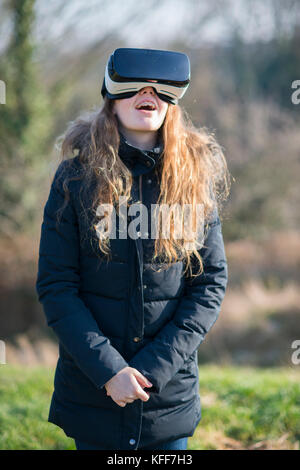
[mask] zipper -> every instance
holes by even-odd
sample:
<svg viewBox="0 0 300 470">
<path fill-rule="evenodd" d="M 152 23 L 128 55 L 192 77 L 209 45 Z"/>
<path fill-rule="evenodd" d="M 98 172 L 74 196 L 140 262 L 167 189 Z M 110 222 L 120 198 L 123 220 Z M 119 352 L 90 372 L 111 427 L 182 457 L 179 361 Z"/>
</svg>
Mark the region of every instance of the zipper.
<svg viewBox="0 0 300 470">
<path fill-rule="evenodd" d="M 143 174 L 139 175 L 139 198 L 142 204 L 142 175 Z"/>
</svg>

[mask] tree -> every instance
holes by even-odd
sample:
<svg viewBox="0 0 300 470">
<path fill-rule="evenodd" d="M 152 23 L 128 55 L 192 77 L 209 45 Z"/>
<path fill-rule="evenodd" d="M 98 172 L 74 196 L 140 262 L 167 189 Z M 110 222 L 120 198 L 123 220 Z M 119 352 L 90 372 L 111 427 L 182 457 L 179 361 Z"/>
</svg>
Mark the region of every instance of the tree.
<svg viewBox="0 0 300 470">
<path fill-rule="evenodd" d="M 48 103 L 47 96 L 39 80 L 39 70 L 37 65 L 34 61 L 34 47 L 32 39 L 32 31 L 35 19 L 35 0 L 10 0 L 5 3 L 6 15 L 10 16 L 12 24 L 11 38 L 1 56 L 0 75 L 6 84 L 6 105 L 1 105 L 0 124 L 0 141 L 1 163 L 0 190 L 1 207 L 0 212 L 0 233 L 12 237 L 14 233 L 30 227 L 35 216 L 38 185 L 38 179 L 44 167 L 43 154 L 47 147 L 47 136 L 51 127 L 51 108 Z"/>
</svg>

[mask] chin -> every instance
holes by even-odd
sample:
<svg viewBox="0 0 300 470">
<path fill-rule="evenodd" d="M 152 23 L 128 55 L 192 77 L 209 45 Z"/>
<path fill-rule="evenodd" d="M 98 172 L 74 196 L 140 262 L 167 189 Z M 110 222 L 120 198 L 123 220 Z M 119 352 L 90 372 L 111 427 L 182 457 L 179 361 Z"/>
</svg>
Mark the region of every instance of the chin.
<svg viewBox="0 0 300 470">
<path fill-rule="evenodd" d="M 140 131 L 155 131 L 159 128 L 153 123 L 143 123 L 145 124 L 141 124 L 135 128 L 135 130 Z"/>
</svg>

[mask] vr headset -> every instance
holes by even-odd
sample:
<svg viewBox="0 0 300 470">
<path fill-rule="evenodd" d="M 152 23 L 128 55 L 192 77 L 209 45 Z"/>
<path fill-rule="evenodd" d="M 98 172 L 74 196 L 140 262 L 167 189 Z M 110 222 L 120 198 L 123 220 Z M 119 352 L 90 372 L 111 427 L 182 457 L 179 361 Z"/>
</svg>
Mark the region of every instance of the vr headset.
<svg viewBox="0 0 300 470">
<path fill-rule="evenodd" d="M 128 48 L 118 48 L 111 55 L 107 63 L 101 91 L 102 97 L 106 96 L 111 99 L 120 99 L 129 98 L 133 96 L 141 89 L 147 86 L 153 87 L 160 99 L 169 103 L 176 105 L 179 99 L 183 97 L 189 85 L 190 79 L 190 62 L 188 56 L 183 53 L 170 51 L 150 49 Z"/>
</svg>

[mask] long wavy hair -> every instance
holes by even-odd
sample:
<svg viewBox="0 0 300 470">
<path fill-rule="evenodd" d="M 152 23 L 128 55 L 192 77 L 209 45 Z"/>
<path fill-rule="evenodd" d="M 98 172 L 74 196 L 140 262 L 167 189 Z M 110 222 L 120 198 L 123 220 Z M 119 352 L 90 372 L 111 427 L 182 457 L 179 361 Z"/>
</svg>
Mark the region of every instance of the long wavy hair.
<svg viewBox="0 0 300 470">
<path fill-rule="evenodd" d="M 160 192 L 157 204 L 159 217 L 164 217 L 160 207 L 178 205 L 182 208 L 185 204 L 189 204 L 192 235 L 184 231 L 181 239 L 176 234 L 176 227 L 183 222 L 183 211 L 171 212 L 171 227 L 167 237 L 162 236 L 162 226 L 158 224 L 158 236 L 154 242 L 153 264 L 161 266 L 158 270 L 178 261 L 183 261 L 185 265 L 184 275 L 189 270 L 190 277 L 203 273 L 203 263 L 199 248 L 199 239 L 195 231 L 198 223 L 199 213 L 196 209 L 197 204 L 201 204 L 200 224 L 205 230 L 208 226 L 207 221 L 214 208 L 218 206 L 219 217 L 224 202 L 229 195 L 230 183 L 230 175 L 222 148 L 217 142 L 213 132 L 208 131 L 206 127 L 196 128 L 185 110 L 179 105 L 169 105 L 164 121 L 159 131 L 163 144 L 163 150 L 155 170 L 159 176 Z M 97 230 L 97 207 L 101 204 L 111 204 L 119 211 L 119 199 L 122 195 L 130 204 L 133 175 L 118 154 L 120 139 L 118 119 L 113 112 L 113 101 L 105 97 L 101 108 L 81 114 L 76 120 L 70 122 L 65 133 L 57 139 L 62 161 L 75 155 L 74 151 L 79 150 L 77 157 L 81 163 L 82 171 L 79 176 L 64 176 L 63 185 L 65 200 L 58 213 L 58 219 L 69 200 L 68 181 L 83 178 L 85 183 L 81 185 L 80 191 L 94 184 L 89 210 L 93 213 L 92 230 Z M 110 239 L 98 237 L 98 246 L 107 259 L 111 258 Z M 196 259 L 199 263 L 199 269 L 195 274 L 194 270 Z"/>
</svg>

